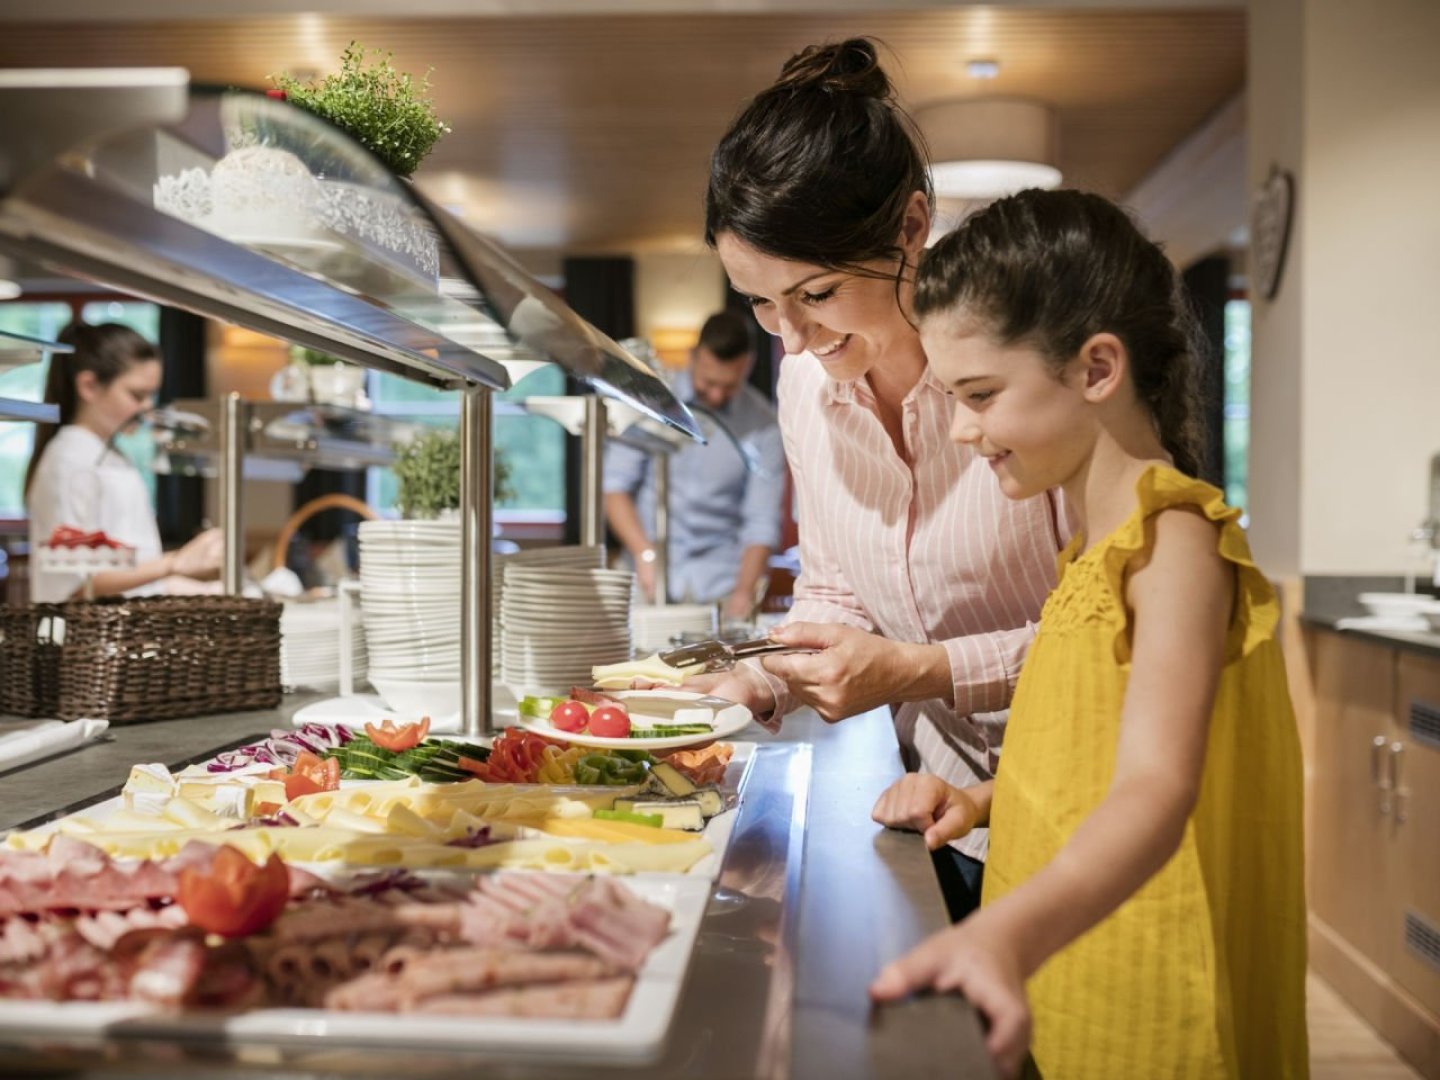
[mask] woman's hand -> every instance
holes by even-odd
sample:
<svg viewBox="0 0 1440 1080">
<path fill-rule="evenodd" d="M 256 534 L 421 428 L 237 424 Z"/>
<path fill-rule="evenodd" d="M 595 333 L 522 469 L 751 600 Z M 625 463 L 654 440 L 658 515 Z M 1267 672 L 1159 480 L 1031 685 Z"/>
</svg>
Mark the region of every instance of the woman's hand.
<svg viewBox="0 0 1440 1080">
<path fill-rule="evenodd" d="M 785 644 L 818 650 L 814 655 L 786 654 L 767 656 L 761 660 L 766 670 L 787 682 L 791 693 L 827 721 L 834 722 L 893 702 L 950 696 L 953 689 L 948 655 L 942 646 L 899 643 L 845 625 L 797 622 L 778 626 L 769 636 Z"/>
<path fill-rule="evenodd" d="M 206 578 L 219 572 L 223 556 L 224 542 L 221 530 L 213 528 L 201 533 L 180 548 L 169 555 L 169 572 L 174 575 L 191 578 Z"/>
<path fill-rule="evenodd" d="M 873 821 L 888 827 L 911 830 L 922 833 L 928 850 L 936 850 L 949 841 L 968 834 L 982 819 L 982 806 L 969 792 L 951 785 L 931 774 L 909 773 L 893 784 L 881 795 L 872 812 Z"/>
<path fill-rule="evenodd" d="M 743 664 L 728 671 L 697 676 L 686 680 L 681 689 L 716 697 L 742 705 L 758 718 L 773 711 L 775 704 L 774 697 L 758 673 L 750 672 Z"/>
<path fill-rule="evenodd" d="M 986 1047 L 1004 1076 L 1017 1077 L 1026 1057 L 1031 1037 L 1031 1017 L 1024 991 L 1024 975 L 1019 957 L 1004 933 L 990 924 L 984 909 L 960 923 L 931 936 L 909 953 L 885 967 L 869 987 L 872 998 L 882 1002 L 898 1000 L 916 991 L 959 992 L 979 1011 L 987 1024 Z"/>
</svg>

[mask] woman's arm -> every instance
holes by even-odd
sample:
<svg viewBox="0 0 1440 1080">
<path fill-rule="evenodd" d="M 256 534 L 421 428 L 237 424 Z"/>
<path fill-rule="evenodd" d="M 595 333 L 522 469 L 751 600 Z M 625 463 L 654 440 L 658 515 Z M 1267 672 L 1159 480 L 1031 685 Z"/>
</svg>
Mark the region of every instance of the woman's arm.
<svg viewBox="0 0 1440 1080">
<path fill-rule="evenodd" d="M 1113 912 L 1165 864 L 1178 848 L 1199 791 L 1211 712 L 1221 667 L 1234 590 L 1234 569 L 1217 554 L 1215 525 L 1192 513 L 1176 510 L 1156 516 L 1154 555 L 1132 573 L 1126 590 L 1134 629 L 1131 672 L 1121 718 L 1114 777 L 1106 797 L 1048 865 L 1017 889 L 958 926 L 937 934 L 883 972 L 872 988 L 877 998 L 894 998 L 921 987 L 962 991 L 984 1009 L 995 1009 L 991 1041 L 1017 1038 L 1028 1028 L 1028 1020 L 1015 1014 L 1016 1003 L 1023 1013 L 1023 982 L 1048 958 Z"/>
<path fill-rule="evenodd" d="M 83 587 L 72 597 L 77 599 L 87 595 L 94 597 L 118 595 L 172 576 L 175 552 L 171 552 L 128 569 L 109 570 L 98 572 L 90 577 L 88 591 Z"/>
</svg>

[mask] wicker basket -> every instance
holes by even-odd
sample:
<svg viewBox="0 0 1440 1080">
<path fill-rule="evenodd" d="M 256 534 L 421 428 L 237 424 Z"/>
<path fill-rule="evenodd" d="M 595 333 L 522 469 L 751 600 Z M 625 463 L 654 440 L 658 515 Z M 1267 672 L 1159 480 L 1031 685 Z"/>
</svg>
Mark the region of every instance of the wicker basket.
<svg viewBox="0 0 1440 1080">
<path fill-rule="evenodd" d="M 189 596 L 184 597 L 118 598 L 7 610 L 0 621 L 0 708 L 20 715 L 107 719 L 118 724 L 278 706 L 281 700 L 279 604 L 231 597 Z"/>
</svg>

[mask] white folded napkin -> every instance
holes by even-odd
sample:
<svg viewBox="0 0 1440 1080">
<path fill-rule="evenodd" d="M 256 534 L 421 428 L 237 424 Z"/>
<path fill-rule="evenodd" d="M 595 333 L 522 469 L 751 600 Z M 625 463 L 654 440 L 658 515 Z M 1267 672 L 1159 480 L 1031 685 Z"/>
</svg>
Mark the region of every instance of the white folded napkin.
<svg viewBox="0 0 1440 1080">
<path fill-rule="evenodd" d="M 82 719 L 69 722 L 57 720 L 20 721 L 0 723 L 0 772 L 11 770 L 52 755 L 74 749 L 101 736 L 110 727 L 107 719 Z"/>
</svg>

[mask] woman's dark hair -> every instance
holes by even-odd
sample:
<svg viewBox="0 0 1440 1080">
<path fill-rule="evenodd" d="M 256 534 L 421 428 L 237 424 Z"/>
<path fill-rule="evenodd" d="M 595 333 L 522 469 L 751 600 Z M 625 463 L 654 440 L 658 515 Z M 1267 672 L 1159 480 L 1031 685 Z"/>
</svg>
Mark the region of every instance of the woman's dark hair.
<svg viewBox="0 0 1440 1080">
<path fill-rule="evenodd" d="M 45 448 L 61 426 L 74 423 L 79 403 L 75 382 L 81 372 L 92 372 L 100 386 L 106 386 L 139 362 L 159 359 L 159 353 L 149 341 L 129 327 L 114 323 L 91 325 L 76 320 L 58 335 L 59 342 L 73 346 L 73 353 L 51 353 L 43 400 L 58 406 L 59 424 L 37 424 L 32 455 L 25 475 L 25 490 L 28 494 L 34 474 Z"/>
<path fill-rule="evenodd" d="M 860 263 L 896 255 L 906 206 L 916 190 L 934 201 L 922 139 L 908 115 L 898 105 L 889 79 L 878 63 L 874 42 L 860 37 L 835 44 L 810 46 L 788 59 L 777 82 L 754 98 L 729 128 L 712 155 L 706 202 L 706 242 L 713 247 L 719 234 L 727 231 L 754 249 L 776 257 L 845 271 L 865 273 Z"/>
<path fill-rule="evenodd" d="M 1125 345 L 1137 394 L 1153 417 L 1163 444 L 1180 471 L 1199 477 L 1206 465 L 1196 368 L 1206 346 L 1177 273 L 1158 245 L 1148 239 L 1124 211 L 1101 196 L 1073 190 L 1029 190 L 1001 199 L 972 215 L 925 254 L 918 270 L 914 306 L 917 319 L 963 307 L 982 320 L 1002 344 L 1024 343 L 1040 350 L 1059 368 L 1072 359 L 1093 334 L 1114 333 Z"/>
</svg>

